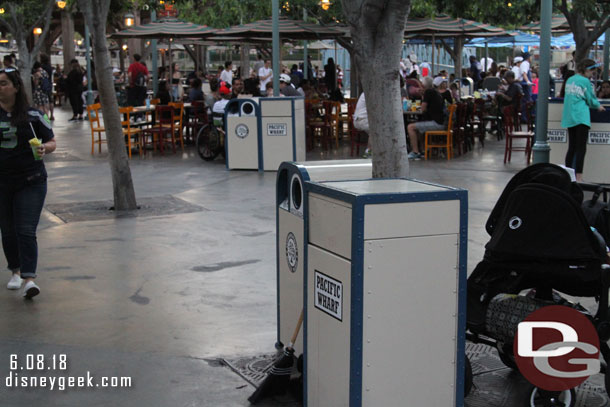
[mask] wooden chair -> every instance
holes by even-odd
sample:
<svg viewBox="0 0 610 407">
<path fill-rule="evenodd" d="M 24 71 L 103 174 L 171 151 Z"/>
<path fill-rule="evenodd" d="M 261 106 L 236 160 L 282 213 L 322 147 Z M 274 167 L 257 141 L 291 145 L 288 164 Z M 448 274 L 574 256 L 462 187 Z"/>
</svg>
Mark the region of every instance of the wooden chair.
<svg viewBox="0 0 610 407">
<path fill-rule="evenodd" d="M 207 112 L 204 101 L 193 101 L 191 107 L 189 116 L 186 125 L 187 131 L 187 135 L 190 135 L 191 139 L 195 142 L 199 129 L 203 127 L 209 123 Z"/>
<path fill-rule="evenodd" d="M 92 141 L 91 146 L 91 154 L 94 155 L 94 148 L 96 143 L 98 144 L 99 152 L 100 154 L 102 150 L 102 144 L 107 142 L 105 138 L 102 138 L 102 133 L 105 133 L 105 128 L 101 126 L 100 121 L 100 117 L 99 112 L 101 109 L 101 103 L 95 103 L 87 106 L 87 116 L 90 124 Z M 97 133 L 97 141 L 95 136 Z"/>
<path fill-rule="evenodd" d="M 331 128 L 331 142 L 333 138 L 335 141 L 335 147 L 339 149 L 339 126 L 340 118 L 339 120 L 341 106 L 340 102 L 326 100 L 322 102 L 326 118 L 327 121 Z"/>
<path fill-rule="evenodd" d="M 520 127 L 515 120 L 515 117 L 519 118 L 519 116 L 515 113 L 513 105 L 503 107 L 503 114 L 505 138 L 506 139 L 505 146 L 504 163 L 510 162 L 512 151 L 524 151 L 526 155 L 526 161 L 529 166 L 530 162 L 532 142 L 534 133 L 529 131 L 524 131 L 516 130 Z M 517 139 L 525 139 L 525 147 L 517 146 L 519 147 L 513 146 L 513 141 Z"/>
<path fill-rule="evenodd" d="M 449 160 L 453 154 L 453 119 L 457 106 L 456 104 L 451 104 L 448 109 L 448 125 L 446 130 L 428 131 L 425 134 L 425 142 L 424 146 L 425 152 L 425 158 L 427 161 L 429 150 L 433 148 L 445 148 L 447 151 L 447 159 Z M 439 141 L 433 141 L 433 139 L 437 140 Z"/>
<path fill-rule="evenodd" d="M 173 107 L 165 105 L 158 105 L 155 106 L 155 114 L 156 122 L 149 128 L 143 129 L 142 134 L 142 146 L 145 147 L 148 145 L 152 144 L 153 148 L 153 152 L 156 151 L 156 145 L 158 142 L 161 155 L 164 151 L 164 145 L 168 140 L 165 136 L 169 136 L 169 141 L 172 145 L 175 153 L 175 132 L 173 116 Z M 150 137 L 150 142 L 148 142 L 148 137 Z"/>
<path fill-rule="evenodd" d="M 174 123 L 174 128 L 180 142 L 181 148 L 184 149 L 183 127 L 184 107 L 184 102 L 170 102 L 169 104 L 173 109 L 173 116 L 172 116 Z"/>
<path fill-rule="evenodd" d="M 306 132 L 307 150 L 312 150 L 315 146 L 316 137 L 319 137 L 323 148 L 328 149 L 331 138 L 331 128 L 326 115 L 320 115 L 319 107 L 321 102 L 317 100 L 306 100 L 305 104 L 306 110 Z"/>
<path fill-rule="evenodd" d="M 141 130 L 140 128 L 134 127 L 132 122 L 131 124 L 130 116 L 133 111 L 133 107 L 131 106 L 119 108 L 119 113 L 123 115 L 123 119 L 121 123 L 123 129 L 123 133 L 125 138 L 128 151 L 128 155 L 131 160 L 132 153 L 132 147 L 137 146 L 139 151 L 140 156 L 142 155 Z M 134 139 L 132 146 L 132 138 Z"/>
<path fill-rule="evenodd" d="M 347 110 L 345 111 L 342 110 L 342 106 L 340 106 L 339 119 L 339 128 L 342 134 L 340 135 L 347 134 L 351 137 L 349 129 L 350 122 L 352 122 L 352 115 L 350 115 L 350 111 L 349 107 L 350 103 L 356 104 L 358 99 L 352 98 L 344 98 L 347 105 Z M 347 127 L 347 133 L 345 130 Z"/>
<path fill-rule="evenodd" d="M 453 130 L 453 139 L 454 147 L 457 147 L 458 153 L 460 155 L 468 151 L 472 148 L 471 139 L 472 129 L 469 125 L 468 120 L 468 114 L 469 106 L 467 102 L 462 102 L 457 104 Z"/>
</svg>

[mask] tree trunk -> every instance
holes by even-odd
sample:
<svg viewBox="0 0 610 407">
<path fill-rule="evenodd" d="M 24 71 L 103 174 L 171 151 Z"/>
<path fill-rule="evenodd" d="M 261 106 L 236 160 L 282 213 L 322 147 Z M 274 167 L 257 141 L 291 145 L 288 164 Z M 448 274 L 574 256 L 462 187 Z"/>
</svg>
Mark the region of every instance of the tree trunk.
<svg viewBox="0 0 610 407">
<path fill-rule="evenodd" d="M 115 210 L 137 210 L 136 198 L 127 155 L 118 106 L 113 80 L 111 63 L 105 37 L 106 22 L 110 0 L 78 0 L 79 6 L 91 31 L 94 58 L 96 62 L 96 75 L 103 113 L 104 125 L 106 131 L 109 154 L 109 161 L 112 173 L 114 204 Z"/>
<path fill-rule="evenodd" d="M 355 64 L 359 73 L 366 98 L 370 142 L 373 154 L 373 178 L 397 177 L 407 177 L 409 173 L 405 133 L 401 103 L 398 67 L 405 25 L 410 6 L 410 0 L 342 0 L 343 9 L 351 29 Z"/>
<path fill-rule="evenodd" d="M 69 72 L 70 68 L 70 61 L 75 57 L 74 42 L 74 22 L 71 13 L 67 10 L 63 9 L 61 12 L 62 39 L 63 57 L 64 62 L 63 67 L 65 75 Z"/>
</svg>

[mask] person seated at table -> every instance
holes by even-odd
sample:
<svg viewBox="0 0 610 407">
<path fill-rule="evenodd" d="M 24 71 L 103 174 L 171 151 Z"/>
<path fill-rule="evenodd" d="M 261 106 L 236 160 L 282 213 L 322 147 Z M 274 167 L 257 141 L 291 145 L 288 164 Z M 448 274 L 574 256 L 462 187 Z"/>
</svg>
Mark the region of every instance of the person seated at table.
<svg viewBox="0 0 610 407">
<path fill-rule="evenodd" d="M 171 96 L 169 92 L 169 89 L 168 82 L 164 80 L 160 80 L 162 81 L 159 81 L 157 94 L 154 96 L 159 99 L 160 99 L 160 104 L 163 105 L 168 105 L 171 101 Z"/>
<path fill-rule="evenodd" d="M 213 106 L 217 101 L 221 99 L 219 92 L 219 82 L 217 78 L 210 78 L 209 82 L 210 88 L 210 93 L 204 96 L 205 105 L 209 110 L 207 112 L 211 114 Z"/>
<path fill-rule="evenodd" d="M 305 98 L 308 100 L 315 100 L 320 99 L 320 96 L 316 90 L 315 86 L 313 86 L 310 80 L 306 80 L 304 79 L 301 84 L 302 90 L 303 88 Z"/>
<path fill-rule="evenodd" d="M 449 87 L 451 94 L 454 100 L 457 101 L 460 99 L 458 86 L 457 83 L 453 82 L 452 82 Z"/>
<path fill-rule="evenodd" d="M 599 89 L 597 96 L 600 99 L 606 99 L 610 98 L 610 81 L 606 80 L 607 81 L 603 81 Z"/>
<path fill-rule="evenodd" d="M 504 80 L 506 81 L 507 85 L 506 90 L 500 88 L 496 93 L 496 98 L 498 102 L 499 107 L 502 108 L 511 104 L 513 104 L 516 112 L 520 111 L 520 107 L 518 104 L 521 98 L 517 95 L 523 95 L 523 90 L 520 83 L 516 81 L 516 76 L 514 71 L 507 71 L 504 76 Z"/>
<path fill-rule="evenodd" d="M 411 99 L 421 99 L 424 91 L 424 88 L 421 82 L 417 79 L 418 77 L 418 73 L 414 71 L 406 78 L 406 86 L 408 94 Z"/>
<path fill-rule="evenodd" d="M 281 74 L 279 80 L 280 93 L 284 96 L 301 96 L 297 91 L 291 84 L 291 78 L 289 75 L 285 74 Z"/>
<path fill-rule="evenodd" d="M 266 92 L 266 96 L 269 97 L 273 97 L 274 95 L 273 85 L 272 80 L 265 85 Z"/>
<path fill-rule="evenodd" d="M 454 99 L 452 94 L 448 87 L 448 80 L 442 76 L 438 76 L 433 79 L 433 84 L 441 95 L 444 102 L 448 105 L 454 104 Z"/>
<path fill-rule="evenodd" d="M 409 96 L 406 87 L 406 83 L 402 75 L 399 75 L 400 85 L 401 100 L 408 99 L 409 99 Z"/>
<path fill-rule="evenodd" d="M 213 115 L 224 114 L 226 105 L 227 105 L 231 98 L 231 92 L 230 85 L 223 81 L 221 81 L 218 90 L 219 95 L 221 96 L 221 99 L 214 103 L 212 110 Z"/>
<path fill-rule="evenodd" d="M 421 106 L 422 120 L 414 123 L 409 124 L 407 128 L 409 140 L 413 151 L 408 155 L 409 159 L 419 160 L 423 155 L 419 150 L 418 142 L 419 140 L 419 135 L 424 135 L 427 131 L 446 130 L 444 102 L 443 98 L 439 92 L 438 87 L 445 79 L 438 77 L 435 85 L 433 78 L 425 77 L 423 83 L 425 89 Z"/>
<path fill-rule="evenodd" d="M 232 81 L 232 90 L 231 99 L 236 99 L 243 93 L 244 87 L 243 81 L 239 78 L 233 78 Z"/>
<path fill-rule="evenodd" d="M 202 89 L 202 84 L 200 79 L 196 77 L 192 79 L 191 84 L 188 95 L 188 101 L 192 103 L 192 102 L 202 100 L 204 100 L 204 95 Z"/>
</svg>

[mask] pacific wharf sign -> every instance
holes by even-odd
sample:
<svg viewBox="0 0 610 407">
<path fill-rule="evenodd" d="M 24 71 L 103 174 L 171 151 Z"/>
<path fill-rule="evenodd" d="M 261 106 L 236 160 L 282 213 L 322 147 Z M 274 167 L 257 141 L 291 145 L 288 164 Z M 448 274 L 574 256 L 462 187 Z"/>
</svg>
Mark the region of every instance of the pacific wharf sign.
<svg viewBox="0 0 610 407">
<path fill-rule="evenodd" d="M 314 289 L 314 303 L 315 307 L 337 319 L 342 322 L 343 283 L 315 269 L 314 277 L 315 288 Z"/>
</svg>

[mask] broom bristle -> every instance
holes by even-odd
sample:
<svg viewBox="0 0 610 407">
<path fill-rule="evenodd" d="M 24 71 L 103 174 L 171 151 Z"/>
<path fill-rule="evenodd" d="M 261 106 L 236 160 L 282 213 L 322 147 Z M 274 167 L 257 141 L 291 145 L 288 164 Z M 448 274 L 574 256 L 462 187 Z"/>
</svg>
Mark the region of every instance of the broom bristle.
<svg viewBox="0 0 610 407">
<path fill-rule="evenodd" d="M 255 404 L 266 397 L 269 397 L 278 394 L 284 394 L 286 391 L 289 383 L 292 370 L 294 355 L 294 349 L 290 348 L 286 348 L 282 357 L 278 359 L 270 370 L 267 376 L 258 388 L 248 399 L 251 404 Z"/>
</svg>

